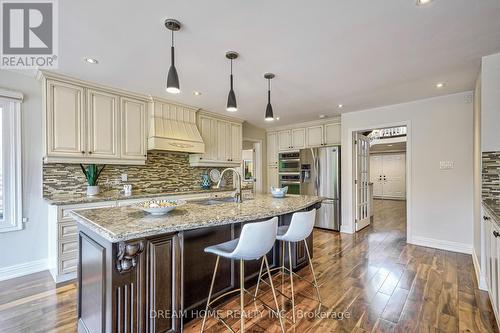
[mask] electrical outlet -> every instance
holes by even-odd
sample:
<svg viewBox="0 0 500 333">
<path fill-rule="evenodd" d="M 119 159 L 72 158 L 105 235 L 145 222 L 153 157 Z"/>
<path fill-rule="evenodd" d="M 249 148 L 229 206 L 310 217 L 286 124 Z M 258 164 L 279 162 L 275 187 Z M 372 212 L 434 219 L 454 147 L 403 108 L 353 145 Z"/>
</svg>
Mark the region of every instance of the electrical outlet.
<svg viewBox="0 0 500 333">
<path fill-rule="evenodd" d="M 121 174 L 121 181 L 123 182 L 127 182 L 128 180 L 128 174 L 124 173 L 125 174 Z"/>
<path fill-rule="evenodd" d="M 440 161 L 440 170 L 449 170 L 454 168 L 454 162 L 452 161 Z"/>
</svg>

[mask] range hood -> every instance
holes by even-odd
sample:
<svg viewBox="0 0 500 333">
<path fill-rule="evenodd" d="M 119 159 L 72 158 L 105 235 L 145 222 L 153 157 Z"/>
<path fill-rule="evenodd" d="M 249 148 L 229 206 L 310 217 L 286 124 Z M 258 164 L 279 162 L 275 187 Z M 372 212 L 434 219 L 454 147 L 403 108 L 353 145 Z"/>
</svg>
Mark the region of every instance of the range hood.
<svg viewBox="0 0 500 333">
<path fill-rule="evenodd" d="M 148 150 L 159 150 L 183 152 L 194 153 L 205 153 L 205 145 L 196 124 L 196 109 L 186 106 L 154 98 L 152 98 L 149 104 L 148 109 L 149 128 L 148 135 Z"/>
</svg>

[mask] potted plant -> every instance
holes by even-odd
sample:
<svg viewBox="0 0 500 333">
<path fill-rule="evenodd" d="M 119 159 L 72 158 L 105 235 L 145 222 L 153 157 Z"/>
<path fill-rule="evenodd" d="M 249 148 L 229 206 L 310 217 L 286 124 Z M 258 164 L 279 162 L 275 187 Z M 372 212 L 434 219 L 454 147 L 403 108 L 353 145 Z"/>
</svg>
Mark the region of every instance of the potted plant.
<svg viewBox="0 0 500 333">
<path fill-rule="evenodd" d="M 100 169 L 97 165 L 93 164 L 88 165 L 86 169 L 81 163 L 80 165 L 82 170 L 84 174 L 88 184 L 87 187 L 87 195 L 90 196 L 97 195 L 99 192 L 98 180 L 101 173 L 105 166 L 104 164 Z"/>
</svg>

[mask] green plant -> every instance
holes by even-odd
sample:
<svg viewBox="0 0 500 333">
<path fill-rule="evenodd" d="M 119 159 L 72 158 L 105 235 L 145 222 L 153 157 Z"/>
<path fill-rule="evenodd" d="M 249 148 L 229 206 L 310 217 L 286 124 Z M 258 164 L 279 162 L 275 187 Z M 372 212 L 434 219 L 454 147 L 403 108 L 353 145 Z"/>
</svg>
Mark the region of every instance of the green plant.
<svg viewBox="0 0 500 333">
<path fill-rule="evenodd" d="M 102 171 L 105 167 L 105 165 L 104 165 L 99 169 L 98 165 L 92 164 L 88 165 L 86 169 L 81 163 L 80 165 L 89 186 L 97 186 L 98 184 L 98 179 Z"/>
</svg>

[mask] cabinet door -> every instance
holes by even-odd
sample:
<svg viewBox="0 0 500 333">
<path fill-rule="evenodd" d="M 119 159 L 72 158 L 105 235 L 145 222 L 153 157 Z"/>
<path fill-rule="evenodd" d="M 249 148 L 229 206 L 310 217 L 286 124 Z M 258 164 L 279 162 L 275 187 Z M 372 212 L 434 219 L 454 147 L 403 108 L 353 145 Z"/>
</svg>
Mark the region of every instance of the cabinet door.
<svg viewBox="0 0 500 333">
<path fill-rule="evenodd" d="M 300 128 L 298 129 L 292 129 L 291 134 L 291 143 L 292 149 L 301 149 L 305 147 L 305 130 L 304 128 Z"/>
<path fill-rule="evenodd" d="M 404 199 L 406 195 L 405 187 L 406 183 L 406 178 L 405 176 L 406 172 L 405 153 L 400 154 L 386 154 L 382 155 L 382 167 L 383 189 L 383 196 L 390 198 L 399 198 Z"/>
<path fill-rule="evenodd" d="M 317 126 L 313 126 L 306 129 L 306 143 L 307 147 L 314 147 L 321 146 L 323 143 L 323 128 L 322 124 Z"/>
<path fill-rule="evenodd" d="M 278 179 L 278 167 L 276 166 L 272 166 L 268 167 L 268 192 L 269 192 L 271 187 L 278 187 L 279 184 Z"/>
<path fill-rule="evenodd" d="M 486 283 L 489 291 L 492 287 L 491 272 L 491 263 L 492 265 L 491 258 L 492 254 L 491 253 L 492 225 L 490 222 L 486 221 L 484 224 L 485 240 L 485 250 L 486 272 Z"/>
<path fill-rule="evenodd" d="M 218 145 L 217 154 L 217 161 L 230 161 L 231 151 L 231 141 L 230 143 L 231 135 L 231 131 L 230 124 L 226 121 L 221 120 L 217 120 L 217 147 Z"/>
<path fill-rule="evenodd" d="M 230 123 L 231 133 L 230 144 L 231 142 L 231 155 L 230 157 L 231 161 L 236 162 L 241 162 L 242 158 L 242 125 L 238 123 Z"/>
<path fill-rule="evenodd" d="M 500 259 L 499 254 L 500 250 L 499 239 L 495 235 L 500 235 L 500 230 L 496 226 L 494 222 L 488 222 L 491 226 L 491 231 L 490 235 L 491 239 L 491 287 L 492 307 L 497 310 L 499 306 L 499 299 L 500 293 L 499 289 L 500 267 L 499 261 Z"/>
<path fill-rule="evenodd" d="M 87 90 L 87 140 L 88 154 L 96 158 L 119 158 L 120 154 L 119 147 L 119 137 L 120 139 L 119 128 L 118 96 L 103 92 L 92 90 Z"/>
<path fill-rule="evenodd" d="M 205 144 L 205 152 L 202 157 L 203 159 L 208 160 L 217 160 L 218 156 L 217 133 L 217 121 L 213 118 L 200 115 L 198 124 L 199 128 L 203 141 Z"/>
<path fill-rule="evenodd" d="M 383 196 L 383 180 L 382 173 L 383 175 L 382 162 L 382 155 L 370 155 L 370 180 L 373 184 L 373 194 L 375 197 L 379 197 Z"/>
<path fill-rule="evenodd" d="M 50 157 L 80 157 L 84 155 L 86 151 L 85 138 L 85 127 L 83 97 L 84 95 L 84 88 L 75 85 L 49 80 L 46 86 L 46 154 Z"/>
<path fill-rule="evenodd" d="M 145 108 L 146 106 L 144 102 L 138 100 L 122 97 L 121 100 L 120 114 L 121 122 L 121 159 L 129 159 L 146 160 L 146 144 L 147 140 L 146 135 L 146 115 Z"/>
<path fill-rule="evenodd" d="M 278 143 L 279 151 L 283 151 L 290 150 L 291 148 L 291 131 L 289 130 L 286 130 L 278 132 Z"/>
<path fill-rule="evenodd" d="M 340 145 L 341 143 L 341 125 L 339 124 L 334 123 L 332 124 L 328 124 L 324 125 L 324 143 L 328 145 L 332 145 L 336 144 Z"/>
<path fill-rule="evenodd" d="M 267 136 L 267 161 L 268 165 L 277 165 L 278 163 L 278 146 L 277 133 L 268 133 Z"/>
</svg>

